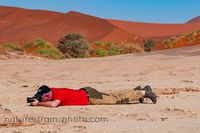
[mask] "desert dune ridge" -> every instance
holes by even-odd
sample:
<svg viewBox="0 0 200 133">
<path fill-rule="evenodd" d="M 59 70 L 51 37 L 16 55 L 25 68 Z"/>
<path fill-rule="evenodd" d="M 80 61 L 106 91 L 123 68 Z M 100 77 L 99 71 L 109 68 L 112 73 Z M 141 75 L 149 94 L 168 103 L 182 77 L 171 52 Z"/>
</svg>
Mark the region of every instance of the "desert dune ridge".
<svg viewBox="0 0 200 133">
<path fill-rule="evenodd" d="M 41 38 L 51 43 L 56 46 L 60 38 L 64 36 L 68 33 L 80 33 L 84 35 L 88 41 L 92 42 L 96 41 L 127 42 L 140 42 L 145 39 L 152 39 L 157 42 L 161 42 L 171 37 L 175 36 L 179 36 L 184 34 L 188 34 L 196 30 L 200 27 L 199 17 L 192 19 L 186 23 L 180 24 L 166 24 L 138 22 L 125 21 L 121 20 L 106 19 L 93 16 L 74 11 L 71 11 L 67 13 L 61 13 L 53 11 L 39 10 L 34 10 L 14 7 L 0 6 L 0 30 L 4 32 L 0 32 L 0 43 L 15 42 L 19 42 L 22 46 L 26 42 L 37 38 Z"/>
</svg>

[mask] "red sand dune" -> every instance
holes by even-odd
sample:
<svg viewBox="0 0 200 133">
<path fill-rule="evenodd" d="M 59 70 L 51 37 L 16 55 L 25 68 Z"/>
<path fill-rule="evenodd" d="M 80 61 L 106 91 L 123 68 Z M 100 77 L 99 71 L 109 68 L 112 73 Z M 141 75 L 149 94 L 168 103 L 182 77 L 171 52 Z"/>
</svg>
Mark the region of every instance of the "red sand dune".
<svg viewBox="0 0 200 133">
<path fill-rule="evenodd" d="M 151 23 L 133 22 L 116 20 L 110 20 L 108 21 L 126 31 L 130 32 L 145 38 L 146 39 L 152 39 L 158 42 L 162 41 L 163 40 L 173 36 L 177 36 L 190 33 L 195 30 L 199 28 L 200 28 L 200 23 L 179 24 L 161 24 Z"/>
<path fill-rule="evenodd" d="M 192 19 L 185 23 L 200 23 L 200 16 L 199 16 L 197 17 L 196 17 Z"/>
<path fill-rule="evenodd" d="M 132 34 L 123 30 L 103 19 L 91 16 L 76 12 L 72 11 L 67 13 L 61 13 L 49 11 L 33 10 L 11 7 L 6 7 L 0 6 L 0 42 L 13 41 L 18 41 L 22 43 L 28 40 L 40 37 L 53 43 L 56 44 L 60 38 L 68 33 L 76 32 L 81 33 L 90 41 L 102 40 L 107 41 L 121 41 L 125 40 L 128 41 L 132 41 L 135 36 Z"/>
<path fill-rule="evenodd" d="M 76 12 L 72 11 L 67 13 L 60 13 L 51 11 L 37 10 L 24 9 L 20 8 L 0 6 L 0 42 L 16 41 L 22 44 L 26 41 L 40 37 L 54 44 L 56 44 L 60 38 L 68 33 L 76 32 L 81 33 L 85 36 L 87 40 L 91 41 L 126 41 L 130 42 L 140 41 L 144 39 L 153 39 L 158 42 L 159 42 L 170 37 L 189 33 L 198 28 L 200 28 L 200 23 L 174 24 L 160 24 L 148 23 L 134 22 L 114 20 L 108 20 Z"/>
</svg>

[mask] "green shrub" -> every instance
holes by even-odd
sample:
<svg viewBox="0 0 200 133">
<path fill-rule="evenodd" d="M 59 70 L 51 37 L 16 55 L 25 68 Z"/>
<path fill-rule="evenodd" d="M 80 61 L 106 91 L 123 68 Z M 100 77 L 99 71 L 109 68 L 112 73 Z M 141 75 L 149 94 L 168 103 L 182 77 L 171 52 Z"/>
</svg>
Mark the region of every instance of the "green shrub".
<svg viewBox="0 0 200 133">
<path fill-rule="evenodd" d="M 99 57 L 107 56 L 111 56 L 120 54 L 119 51 L 120 50 L 116 48 L 112 48 L 108 50 L 107 50 L 100 48 L 99 48 L 95 50 L 93 49 L 94 50 L 90 50 L 90 55 L 95 56 L 101 56 Z"/>
<path fill-rule="evenodd" d="M 44 57 L 46 57 L 56 59 L 63 59 L 64 57 L 64 56 L 58 49 L 54 48 L 51 48 L 47 49 L 39 49 L 35 52 Z"/>
<path fill-rule="evenodd" d="M 118 55 L 119 53 L 119 51 L 114 49 L 110 49 L 112 50 L 108 50 L 108 54 L 109 56 Z"/>
<path fill-rule="evenodd" d="M 129 42 L 103 42 L 97 41 L 99 42 L 94 42 L 91 46 L 93 49 L 90 50 L 90 55 L 95 56 L 110 56 L 122 54 L 133 53 L 138 53 L 143 52 L 143 47 L 139 46 L 142 44 L 136 44 Z"/>
<path fill-rule="evenodd" d="M 114 46 L 108 50 L 108 55 L 110 55 L 111 56 L 120 54 L 120 51 L 118 47 L 114 47 Z"/>
<path fill-rule="evenodd" d="M 152 51 L 153 47 L 155 46 L 155 42 L 152 40 L 146 40 L 144 44 L 144 51 L 148 52 Z"/>
<path fill-rule="evenodd" d="M 70 33 L 72 34 L 68 34 L 64 37 L 59 40 L 57 48 L 64 54 L 66 58 L 77 58 L 88 57 L 89 55 L 89 51 L 90 49 L 89 44 L 81 34 L 75 33 Z"/>
<path fill-rule="evenodd" d="M 0 48 L 11 50 L 18 51 L 23 51 L 23 50 L 19 45 L 19 43 L 15 42 L 9 42 L 1 44 L 0 43 Z"/>
<path fill-rule="evenodd" d="M 38 38 L 33 40 L 32 40 L 25 43 L 24 47 L 25 49 L 29 49 L 34 48 L 32 49 L 46 48 L 51 48 L 52 46 L 52 44 L 42 39 Z"/>
<path fill-rule="evenodd" d="M 95 55 L 100 56 L 100 57 L 107 56 L 108 55 L 108 51 L 103 49 L 98 49 L 95 51 Z"/>
<path fill-rule="evenodd" d="M 25 43 L 24 48 L 26 50 L 33 54 L 34 54 L 44 57 L 55 59 L 63 59 L 64 57 L 64 56 L 57 48 L 53 47 L 51 43 L 39 38 L 35 39 L 34 39 Z"/>
</svg>

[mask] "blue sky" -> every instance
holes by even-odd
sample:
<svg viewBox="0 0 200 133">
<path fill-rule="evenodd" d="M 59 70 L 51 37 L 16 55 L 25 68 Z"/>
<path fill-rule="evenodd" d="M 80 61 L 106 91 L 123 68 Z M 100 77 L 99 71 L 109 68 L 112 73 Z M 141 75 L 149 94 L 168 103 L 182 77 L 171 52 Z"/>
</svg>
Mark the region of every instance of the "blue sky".
<svg viewBox="0 0 200 133">
<path fill-rule="evenodd" d="M 168 23 L 183 23 L 192 18 L 200 15 L 200 0 L 0 0 L 0 5 L 6 6 L 23 7 L 23 8 L 36 9 L 48 10 L 62 12 L 67 12 L 72 10 L 96 16 L 103 18 L 108 18 L 124 20 L 144 22 Z"/>
</svg>

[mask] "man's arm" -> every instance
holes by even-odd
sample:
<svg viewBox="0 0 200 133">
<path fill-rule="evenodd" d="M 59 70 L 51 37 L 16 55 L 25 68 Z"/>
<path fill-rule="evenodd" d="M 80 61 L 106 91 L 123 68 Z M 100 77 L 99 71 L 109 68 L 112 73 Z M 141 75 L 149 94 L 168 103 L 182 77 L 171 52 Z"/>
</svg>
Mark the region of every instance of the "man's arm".
<svg viewBox="0 0 200 133">
<path fill-rule="evenodd" d="M 60 102 L 60 100 L 49 101 L 45 102 L 40 102 L 36 100 L 30 104 L 33 106 L 39 106 L 52 107 L 58 107 L 58 106 Z"/>
<path fill-rule="evenodd" d="M 61 100 L 54 100 L 54 101 L 40 102 L 38 102 L 37 106 L 41 106 L 50 107 L 57 107 L 59 105 L 60 101 Z"/>
</svg>

